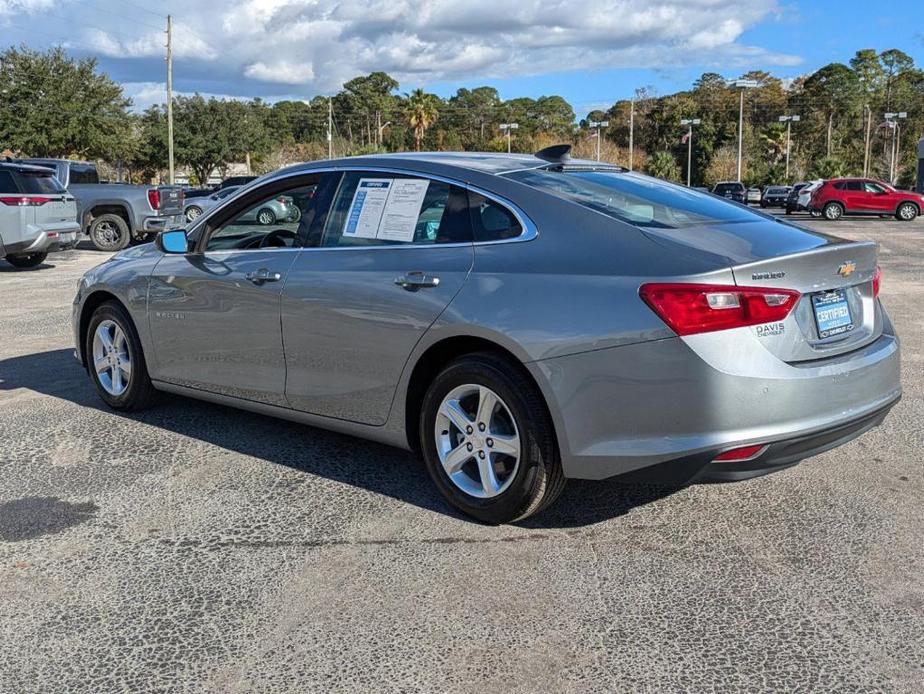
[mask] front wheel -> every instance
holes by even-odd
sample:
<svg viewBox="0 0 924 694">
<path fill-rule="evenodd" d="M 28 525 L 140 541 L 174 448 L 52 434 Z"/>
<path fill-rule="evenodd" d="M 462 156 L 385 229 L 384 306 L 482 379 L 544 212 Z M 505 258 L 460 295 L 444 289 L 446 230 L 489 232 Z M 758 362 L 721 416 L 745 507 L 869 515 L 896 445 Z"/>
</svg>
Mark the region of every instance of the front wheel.
<svg viewBox="0 0 924 694">
<path fill-rule="evenodd" d="M 482 522 L 500 524 L 523 519 L 538 512 L 553 502 L 561 492 L 565 483 L 551 421 L 540 393 L 520 367 L 500 355 L 484 352 L 463 357 L 451 363 L 434 379 L 425 396 L 420 417 L 420 445 L 428 471 L 442 495 L 456 508 Z"/>
<path fill-rule="evenodd" d="M 90 319 L 84 347 L 89 372 L 101 398 L 114 410 L 133 411 L 147 408 L 153 401 L 156 394 L 149 377 L 141 344 L 133 323 L 124 308 L 116 302 L 106 302 L 99 306 Z"/>
<path fill-rule="evenodd" d="M 6 256 L 6 261 L 15 267 L 22 269 L 34 267 L 40 265 L 47 257 L 47 252 L 38 252 L 26 255 L 14 255 Z"/>
<path fill-rule="evenodd" d="M 896 218 L 902 221 L 911 221 L 915 219 L 918 214 L 918 208 L 912 203 L 902 203 L 896 211 Z"/>
<path fill-rule="evenodd" d="M 202 213 L 202 209 L 195 205 L 192 205 L 186 208 L 185 215 L 187 222 L 192 222 L 199 217 Z"/>
<path fill-rule="evenodd" d="M 103 214 L 93 220 L 89 229 L 89 237 L 97 250 L 108 252 L 115 252 L 126 248 L 130 241 L 130 233 L 129 226 L 123 218 L 115 214 Z"/>
</svg>

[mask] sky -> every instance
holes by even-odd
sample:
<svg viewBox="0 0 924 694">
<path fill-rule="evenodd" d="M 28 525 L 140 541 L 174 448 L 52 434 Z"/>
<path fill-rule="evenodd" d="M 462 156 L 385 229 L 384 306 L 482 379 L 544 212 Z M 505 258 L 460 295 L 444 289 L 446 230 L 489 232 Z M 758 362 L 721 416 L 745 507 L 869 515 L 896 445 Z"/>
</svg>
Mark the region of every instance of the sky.
<svg viewBox="0 0 924 694">
<path fill-rule="evenodd" d="M 707 70 L 732 78 L 754 68 L 792 79 L 831 62 L 847 62 L 859 48 L 900 48 L 924 66 L 924 0 L 895 0 L 877 5 L 865 0 L 600 0 L 596 2 L 465 0 L 163 0 L 0 0 L 0 49 L 16 44 L 38 49 L 60 44 L 75 56 L 96 56 L 102 69 L 121 84 L 137 110 L 164 100 L 164 16 L 172 14 L 174 26 L 174 91 L 236 98 L 305 99 L 338 91 L 344 80 L 381 69 L 399 80 L 402 93 L 420 87 L 446 97 L 460 87 L 495 86 L 503 98 L 561 94 L 581 116 L 591 109 L 609 106 L 643 86 L 660 95 L 687 88 Z"/>
</svg>

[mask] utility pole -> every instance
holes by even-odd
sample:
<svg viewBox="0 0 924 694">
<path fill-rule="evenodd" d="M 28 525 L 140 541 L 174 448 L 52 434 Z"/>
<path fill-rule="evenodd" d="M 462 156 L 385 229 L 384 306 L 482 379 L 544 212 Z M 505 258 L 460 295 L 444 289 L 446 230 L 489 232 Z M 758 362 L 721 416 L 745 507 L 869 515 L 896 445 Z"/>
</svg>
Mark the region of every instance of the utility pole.
<svg viewBox="0 0 924 694">
<path fill-rule="evenodd" d="M 698 125 L 701 123 L 701 119 L 695 118 L 697 119 L 681 119 L 680 124 L 688 126 L 687 139 L 688 150 L 687 165 L 687 188 L 691 186 L 692 151 L 693 125 Z"/>
<path fill-rule="evenodd" d="M 737 179 L 740 183 L 742 176 L 743 138 L 743 121 L 744 93 L 746 89 L 758 87 L 758 81 L 751 79 L 738 79 L 730 82 L 729 86 L 740 90 L 738 138 L 737 175 Z"/>
<path fill-rule="evenodd" d="M 166 79 L 167 101 L 168 157 L 169 182 L 172 186 L 175 182 L 174 149 L 172 82 L 173 63 L 172 48 L 172 17 L 168 14 L 166 32 L 167 36 L 166 51 L 167 76 Z M 199 185 L 206 185 L 208 181 L 202 181 Z"/>
<path fill-rule="evenodd" d="M 785 178 L 788 184 L 789 178 L 791 142 L 791 124 L 794 122 L 798 122 L 802 119 L 800 115 L 784 115 L 779 117 L 779 122 L 785 122 L 787 127 L 786 152 Z"/>
<path fill-rule="evenodd" d="M 897 177 L 897 166 L 896 155 L 900 160 L 900 126 L 899 119 L 907 119 L 907 112 L 891 112 L 885 114 L 886 122 L 888 122 L 892 131 L 892 140 L 890 170 L 890 178 L 889 183 L 894 185 Z"/>
<path fill-rule="evenodd" d="M 864 156 L 863 175 L 865 177 L 869 177 L 869 159 L 870 137 L 872 114 L 869 104 L 864 104 L 865 128 Z"/>
<path fill-rule="evenodd" d="M 635 99 L 633 98 L 630 102 L 629 136 L 629 170 L 632 171 L 634 162 L 634 125 Z"/>
<path fill-rule="evenodd" d="M 588 127 L 593 130 L 596 130 L 596 161 L 601 161 L 601 144 L 600 142 L 602 133 L 601 129 L 609 126 L 609 121 L 588 121 Z"/>
<path fill-rule="evenodd" d="M 328 159 L 332 159 L 332 126 L 333 122 L 332 117 L 332 97 L 329 97 L 328 104 L 328 120 L 327 131 L 328 153 Z"/>
<path fill-rule="evenodd" d="M 506 132 L 507 148 L 507 152 L 510 153 L 511 151 L 511 132 L 518 129 L 518 123 L 503 123 L 499 125 L 500 130 Z"/>
</svg>

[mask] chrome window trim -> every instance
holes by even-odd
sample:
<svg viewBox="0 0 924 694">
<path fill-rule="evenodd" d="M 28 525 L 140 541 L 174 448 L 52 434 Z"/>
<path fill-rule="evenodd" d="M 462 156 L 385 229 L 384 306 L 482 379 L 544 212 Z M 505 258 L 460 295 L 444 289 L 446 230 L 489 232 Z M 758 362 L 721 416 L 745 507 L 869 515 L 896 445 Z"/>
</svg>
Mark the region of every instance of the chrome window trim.
<svg viewBox="0 0 924 694">
<path fill-rule="evenodd" d="M 519 236 L 506 239 L 436 244 L 386 244 L 375 246 L 339 246 L 283 249 L 278 250 L 325 251 L 345 251 L 465 247 L 516 243 L 532 241 L 539 236 L 538 229 L 526 213 L 513 202 L 497 194 L 460 180 L 438 175 L 394 167 L 374 166 L 351 166 L 340 165 L 307 169 L 268 178 L 260 184 L 278 183 L 289 179 L 317 173 L 328 173 L 369 172 L 398 174 L 426 178 L 454 185 L 479 194 L 509 210 L 520 224 L 522 231 Z M 187 231 L 187 235 L 192 234 L 199 226 L 207 223 L 208 219 L 234 200 L 237 195 L 232 195 L 200 217 Z M 255 249 L 232 249 L 238 252 Z M 210 251 L 213 253 L 226 251 Z M 238 193 L 244 192 L 242 188 Z"/>
</svg>

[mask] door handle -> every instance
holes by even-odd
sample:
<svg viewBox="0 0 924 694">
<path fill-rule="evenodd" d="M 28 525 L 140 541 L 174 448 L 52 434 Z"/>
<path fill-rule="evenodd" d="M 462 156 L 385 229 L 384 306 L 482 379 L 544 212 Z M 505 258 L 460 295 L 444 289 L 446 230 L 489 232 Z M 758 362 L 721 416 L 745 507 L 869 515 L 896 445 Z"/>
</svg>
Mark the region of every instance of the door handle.
<svg viewBox="0 0 924 694">
<path fill-rule="evenodd" d="M 408 291 L 416 291 L 422 288 L 428 288 L 437 287 L 440 281 L 438 277 L 428 275 L 421 271 L 412 271 L 395 279 L 394 283 L 399 286 Z"/>
<path fill-rule="evenodd" d="M 247 272 L 244 277 L 255 284 L 260 285 L 266 282 L 273 282 L 281 280 L 281 274 L 277 272 L 272 272 L 265 268 L 262 268 L 255 271 Z"/>
</svg>

